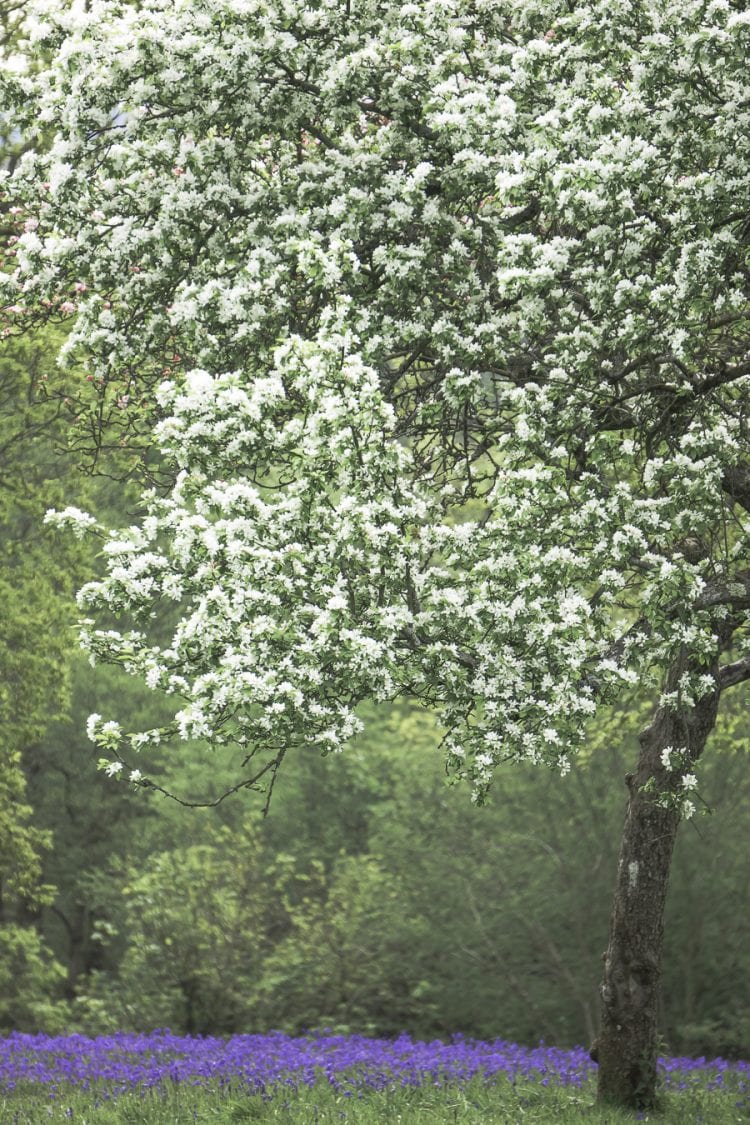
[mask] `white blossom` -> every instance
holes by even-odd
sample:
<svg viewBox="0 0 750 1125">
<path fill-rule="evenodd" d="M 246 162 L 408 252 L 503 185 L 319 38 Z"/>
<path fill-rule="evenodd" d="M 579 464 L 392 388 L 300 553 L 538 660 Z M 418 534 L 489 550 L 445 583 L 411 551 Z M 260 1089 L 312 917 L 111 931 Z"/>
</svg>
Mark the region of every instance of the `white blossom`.
<svg viewBox="0 0 750 1125">
<path fill-rule="evenodd" d="M 74 506 L 69 506 L 61 511 L 50 509 L 45 513 L 44 522 L 59 528 L 69 527 L 78 539 L 82 538 L 88 531 L 100 527 L 95 517 Z"/>
<path fill-rule="evenodd" d="M 635 8 L 592 0 L 551 11 L 546 0 L 481 5 L 476 19 L 460 1 L 309 6 L 298 0 L 186 0 L 133 5 L 36 3 L 30 35 L 50 64 L 8 82 L 20 128 L 56 123 L 50 151 L 28 151 L 4 182 L 19 233 L 3 289 L 8 331 L 43 309 L 71 319 L 61 363 L 85 360 L 96 387 L 131 386 L 115 398 L 119 425 L 141 401 L 159 412 L 151 435 L 173 486 L 143 494 L 141 521 L 104 539 L 103 573 L 80 590 L 81 642 L 93 658 L 120 665 L 174 704 L 160 737 L 204 738 L 269 756 L 292 744 L 337 751 L 360 728 L 355 708 L 362 699 L 416 698 L 439 712 L 450 768 L 483 795 L 501 761 L 522 760 L 566 769 L 599 705 L 691 653 L 685 674 L 663 690 L 662 706 L 685 713 L 716 687 L 714 663 L 729 621 L 748 626 L 748 514 L 727 480 L 747 468 L 747 341 L 746 214 L 750 205 L 750 112 L 745 95 L 750 24 L 727 5 L 671 0 Z M 94 516 L 71 507 L 46 518 L 77 533 L 100 529 Z M 122 732 L 92 715 L 88 736 L 112 752 Z M 684 749 L 665 747 L 660 762 L 669 772 L 689 766 Z M 127 735 L 135 749 L 157 742 L 151 731 Z M 172 635 L 153 625 L 167 600 Z M 708 76 L 695 82 L 689 61 L 699 56 Z"/>
<path fill-rule="evenodd" d="M 96 735 L 102 720 L 102 716 L 96 713 L 92 713 L 87 719 L 86 728 L 87 737 L 92 741 L 96 741 Z"/>
</svg>

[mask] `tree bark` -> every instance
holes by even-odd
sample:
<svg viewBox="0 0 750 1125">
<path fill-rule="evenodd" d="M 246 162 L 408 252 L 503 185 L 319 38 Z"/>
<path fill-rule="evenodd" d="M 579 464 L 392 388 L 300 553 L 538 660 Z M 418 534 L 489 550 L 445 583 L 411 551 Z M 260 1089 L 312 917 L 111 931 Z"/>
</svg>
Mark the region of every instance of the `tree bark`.
<svg viewBox="0 0 750 1125">
<path fill-rule="evenodd" d="M 640 1110 L 653 1108 L 657 1100 L 657 1077 L 656 1068 L 664 909 L 672 854 L 681 813 L 677 807 L 663 808 L 658 802 L 658 794 L 673 791 L 690 764 L 698 760 L 716 720 L 720 691 L 718 687 L 698 701 L 694 708 L 674 710 L 659 705 L 649 726 L 641 733 L 637 771 L 626 776 L 629 797 L 621 841 L 601 993 L 601 1027 L 591 1053 L 599 1065 L 598 1101 Z M 685 751 L 685 760 L 677 770 L 664 767 L 661 753 L 668 747 Z M 677 691 L 680 677 L 689 665 L 684 658 L 677 661 L 668 676 L 667 691 Z M 653 778 L 654 792 L 642 789 Z M 704 667 L 700 671 L 718 673 Z"/>
</svg>

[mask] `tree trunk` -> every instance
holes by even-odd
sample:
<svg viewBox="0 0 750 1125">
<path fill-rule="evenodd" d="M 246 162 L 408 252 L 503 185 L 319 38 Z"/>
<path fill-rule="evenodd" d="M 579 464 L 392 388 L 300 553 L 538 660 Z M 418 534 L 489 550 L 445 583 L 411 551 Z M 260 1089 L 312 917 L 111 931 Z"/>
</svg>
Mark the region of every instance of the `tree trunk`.
<svg viewBox="0 0 750 1125">
<path fill-rule="evenodd" d="M 692 762 L 697 760 L 716 721 L 720 691 L 718 687 L 690 709 L 669 710 L 659 705 L 649 726 L 640 734 L 641 749 L 636 773 L 626 775 L 629 796 L 620 850 L 601 994 L 601 1027 L 591 1055 L 599 1064 L 598 1101 L 640 1110 L 652 1108 L 656 1101 L 657 1016 L 659 1004 L 664 909 L 671 859 L 680 817 L 679 808 L 659 806 L 658 794 L 673 791 Z M 665 768 L 661 753 L 668 747 L 685 752 L 685 759 L 677 769 Z M 668 676 L 667 691 L 675 691 L 687 664 L 684 659 L 677 662 Z M 654 792 L 642 790 L 653 778 Z"/>
</svg>

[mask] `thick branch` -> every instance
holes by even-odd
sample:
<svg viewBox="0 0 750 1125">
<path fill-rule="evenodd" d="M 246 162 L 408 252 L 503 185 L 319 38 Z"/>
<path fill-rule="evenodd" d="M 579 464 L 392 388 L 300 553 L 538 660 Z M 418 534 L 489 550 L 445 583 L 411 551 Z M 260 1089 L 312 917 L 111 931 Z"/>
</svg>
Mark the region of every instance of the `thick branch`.
<svg viewBox="0 0 750 1125">
<path fill-rule="evenodd" d="M 730 605 L 736 609 L 742 609 L 750 607 L 750 572 L 741 572 L 724 581 L 707 584 L 694 604 L 696 609 L 704 609 L 720 605 Z"/>
<path fill-rule="evenodd" d="M 732 499 L 750 513 L 750 466 L 743 464 L 730 467 L 725 471 L 722 482 L 722 486 Z"/>
<path fill-rule="evenodd" d="M 696 393 L 701 394 L 705 392 L 738 380 L 750 374 L 750 362 L 732 366 L 722 365 L 719 372 L 698 384 L 696 388 Z"/>
<path fill-rule="evenodd" d="M 750 679 L 750 655 L 733 663 L 721 666 L 718 672 L 718 683 L 721 690 L 735 685 Z"/>
</svg>

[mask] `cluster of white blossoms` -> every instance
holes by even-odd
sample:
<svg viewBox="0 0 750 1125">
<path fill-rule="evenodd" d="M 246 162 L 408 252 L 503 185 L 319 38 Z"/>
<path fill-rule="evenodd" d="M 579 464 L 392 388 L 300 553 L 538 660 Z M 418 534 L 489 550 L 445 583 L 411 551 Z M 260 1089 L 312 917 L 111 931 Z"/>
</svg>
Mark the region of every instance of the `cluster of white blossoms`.
<svg viewBox="0 0 750 1125">
<path fill-rule="evenodd" d="M 30 309 L 71 316 L 66 354 L 85 359 L 96 381 L 127 413 L 129 387 L 154 404 L 156 440 L 173 486 L 144 496 L 144 518 L 105 539 L 106 575 L 82 589 L 83 641 L 94 656 L 120 665 L 175 701 L 172 735 L 239 744 L 244 755 L 272 755 L 302 743 L 337 751 L 359 728 L 358 703 L 407 695 L 439 710 L 450 768 L 483 795 L 501 761 L 525 759 L 565 769 L 600 701 L 667 666 L 686 647 L 692 658 L 671 704 L 685 707 L 713 687 L 708 669 L 727 630 L 741 646 L 750 602 L 746 497 L 749 294 L 746 261 L 750 199 L 750 20 L 727 0 L 648 0 L 644 3 L 428 0 L 412 3 L 279 0 L 93 0 L 65 9 L 37 2 L 29 36 L 52 60 L 42 72 L 7 76 L 22 127 L 54 129 L 52 147 L 28 153 L 4 188 L 25 221 L 8 253 L 13 267 L 3 284 L 8 332 Z M 166 601 L 180 609 L 171 639 L 156 641 L 152 615 Z M 96 629 L 99 612 L 120 614 L 122 631 Z M 91 518 L 69 511 L 58 518 L 84 525 Z"/>
<path fill-rule="evenodd" d="M 661 765 L 672 774 L 669 789 L 663 788 L 657 798 L 664 808 L 677 808 L 684 819 L 688 819 L 695 814 L 696 806 L 690 795 L 696 792 L 698 784 L 697 776 L 688 769 L 692 762 L 692 757 L 688 748 L 667 746 L 661 750 Z"/>
</svg>

